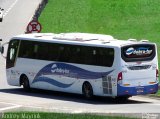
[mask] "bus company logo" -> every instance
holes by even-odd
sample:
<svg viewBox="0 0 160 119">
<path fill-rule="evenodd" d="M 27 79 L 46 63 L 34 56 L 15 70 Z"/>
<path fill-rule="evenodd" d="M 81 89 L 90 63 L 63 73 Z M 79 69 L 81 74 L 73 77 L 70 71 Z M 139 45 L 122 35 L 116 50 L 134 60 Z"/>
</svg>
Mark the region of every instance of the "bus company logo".
<svg viewBox="0 0 160 119">
<path fill-rule="evenodd" d="M 60 68 L 58 68 L 56 64 L 53 64 L 51 68 L 51 72 L 54 73 L 60 73 L 65 74 L 69 74 L 69 70 Z"/>
<path fill-rule="evenodd" d="M 126 55 L 133 55 L 131 54 L 136 55 L 150 55 L 152 52 L 153 51 L 148 49 L 150 48 L 141 47 L 136 49 L 132 47 L 128 48 L 126 51 Z"/>
<path fill-rule="evenodd" d="M 134 49 L 132 46 L 130 49 L 129 47 L 126 51 L 126 55 L 131 55 L 133 53 Z"/>
</svg>

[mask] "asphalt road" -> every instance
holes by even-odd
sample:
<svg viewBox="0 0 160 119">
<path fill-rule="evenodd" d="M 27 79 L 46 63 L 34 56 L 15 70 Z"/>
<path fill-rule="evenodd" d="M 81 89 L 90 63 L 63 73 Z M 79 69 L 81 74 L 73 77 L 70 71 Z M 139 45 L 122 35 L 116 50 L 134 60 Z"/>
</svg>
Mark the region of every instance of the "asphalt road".
<svg viewBox="0 0 160 119">
<path fill-rule="evenodd" d="M 124 102 L 117 102 L 111 98 L 107 98 L 97 97 L 91 100 L 87 100 L 82 97 L 84 96 L 73 94 L 64 93 L 49 91 L 37 90 L 33 90 L 30 92 L 26 92 L 21 89 L 16 89 L 10 88 L 12 89 L 1 89 L 0 92 L 0 105 L 2 104 L 6 104 L 6 106 L 1 108 L 0 106 L 0 111 L 11 110 L 19 110 L 24 111 L 28 110 L 33 111 L 41 111 L 52 112 L 83 113 L 89 113 L 113 115 L 117 114 L 118 115 L 138 117 L 140 118 L 145 115 L 158 116 L 158 118 L 156 119 L 160 118 L 160 100 L 156 99 L 152 99 L 147 97 L 141 97 L 139 96 L 131 97 L 128 101 Z"/>
<path fill-rule="evenodd" d="M 5 42 L 9 40 L 12 36 L 17 35 L 23 33 L 24 33 L 25 30 L 27 25 L 31 19 L 37 7 L 41 0 L 1 0 L 0 5 L 0 7 L 4 8 L 4 19 L 2 23 L 0 23 L 0 36 Z"/>
<path fill-rule="evenodd" d="M 152 113 L 160 113 L 160 100 L 156 99 L 151 99 L 147 97 L 141 97 L 137 96 L 130 98 L 130 100 L 126 102 L 122 103 L 118 103 L 110 98 L 96 98 L 92 100 L 88 101 L 84 99 L 81 95 L 76 95 L 57 92 L 45 91 L 39 90 L 35 90 L 29 93 L 24 91 L 20 88 L 10 86 L 7 84 L 5 70 L 5 60 L 4 58 L 0 56 L 0 111 L 7 111 L 11 109 L 22 110 L 32 110 L 61 112 L 82 113 L 100 113 L 104 114 L 121 113 L 128 113 L 134 116 L 136 115 L 133 113 L 138 113 L 140 114 L 135 114 L 140 117 L 145 116 L 147 116 L 147 114 L 151 114 L 148 116 L 157 116 Z M 0 0 L 0 7 L 1 7 L 5 9 L 5 14 L 4 19 L 2 23 L 0 23 L 0 38 L 2 38 L 4 44 L 4 42 L 8 42 L 11 37 L 18 34 L 24 33 L 25 30 L 27 25 L 31 19 L 33 15 L 36 8 L 40 2 L 42 0 Z"/>
<path fill-rule="evenodd" d="M 0 0 L 0 7 L 4 9 L 4 17 L 3 22 L 0 22 L 0 38 L 3 39 L 2 44 L 9 41 L 9 39 L 16 35 L 24 33 L 26 29 L 26 27 L 32 18 L 35 11 L 41 1 L 42 0 Z M 9 88 L 11 87 L 9 86 L 8 86 L 6 81 L 5 64 L 5 59 L 2 57 L 0 57 L 0 69 L 1 73 L 0 78 L 0 89 Z"/>
</svg>

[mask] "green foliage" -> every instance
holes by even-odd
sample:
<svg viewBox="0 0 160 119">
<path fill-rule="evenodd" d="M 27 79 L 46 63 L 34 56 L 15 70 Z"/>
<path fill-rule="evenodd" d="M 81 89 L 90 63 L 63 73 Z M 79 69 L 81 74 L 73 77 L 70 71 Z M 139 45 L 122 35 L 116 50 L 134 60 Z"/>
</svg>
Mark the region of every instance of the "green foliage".
<svg viewBox="0 0 160 119">
<path fill-rule="evenodd" d="M 115 38 L 120 39 L 136 38 L 137 39 L 148 39 L 155 42 L 159 43 L 160 33 L 160 13 L 159 15 L 160 8 L 160 4 L 159 0 L 49 0 L 49 2 L 40 17 L 40 21 L 42 24 L 43 28 L 43 32 L 52 32 L 56 33 L 67 32 L 84 32 L 97 33 L 113 35 Z"/>
<path fill-rule="evenodd" d="M 4 113 L 1 115 L 1 119 L 136 119 L 134 118 L 120 117 L 106 116 L 92 115 L 94 114 L 90 115 L 92 114 L 74 114 L 58 113 L 53 113 L 37 112 L 6 112 L 8 113 Z"/>
</svg>

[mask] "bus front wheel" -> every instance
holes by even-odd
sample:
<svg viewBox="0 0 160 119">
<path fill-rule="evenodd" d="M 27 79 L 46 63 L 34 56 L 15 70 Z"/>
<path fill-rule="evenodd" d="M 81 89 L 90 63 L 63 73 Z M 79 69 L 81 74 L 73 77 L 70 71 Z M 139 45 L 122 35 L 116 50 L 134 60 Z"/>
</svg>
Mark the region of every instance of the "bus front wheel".
<svg viewBox="0 0 160 119">
<path fill-rule="evenodd" d="M 21 85 L 22 85 L 24 90 L 26 91 L 30 91 L 30 86 L 29 81 L 27 77 L 27 75 L 26 77 L 25 75 L 21 77 Z"/>
<path fill-rule="evenodd" d="M 86 97 L 84 98 L 91 99 L 93 96 L 93 90 L 91 84 L 89 82 L 85 82 L 83 85 L 82 89 L 83 95 Z"/>
</svg>

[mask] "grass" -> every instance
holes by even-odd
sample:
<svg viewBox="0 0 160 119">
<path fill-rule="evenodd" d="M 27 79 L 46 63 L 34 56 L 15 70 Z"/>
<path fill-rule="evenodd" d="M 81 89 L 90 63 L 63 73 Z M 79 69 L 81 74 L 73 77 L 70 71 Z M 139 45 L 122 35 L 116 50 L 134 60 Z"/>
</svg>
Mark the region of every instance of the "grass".
<svg viewBox="0 0 160 119">
<path fill-rule="evenodd" d="M 46 7 L 41 15 L 39 20 L 43 27 L 43 31 L 41 32 L 52 32 L 56 33 L 67 32 L 85 32 L 105 34 L 109 34 L 114 36 L 115 38 L 120 39 L 136 38 L 137 39 L 148 39 L 154 42 L 155 42 L 159 43 L 160 35 L 160 13 L 159 15 L 160 8 L 160 4 L 159 0 L 123 0 L 112 0 L 114 1 L 108 0 L 49 0 L 47 7 Z"/>
<path fill-rule="evenodd" d="M 2 114 L 2 118 L 0 119 L 136 119 L 134 118 L 121 117 L 105 116 L 95 115 L 91 114 L 93 115 L 89 114 L 72 114 L 56 113 L 51 113 L 39 112 L 41 113 L 35 112 L 9 112 Z"/>
<path fill-rule="evenodd" d="M 160 96 L 160 90 L 158 90 L 158 92 L 155 94 L 155 96 Z M 154 95 L 154 94 L 153 95 Z"/>
</svg>

